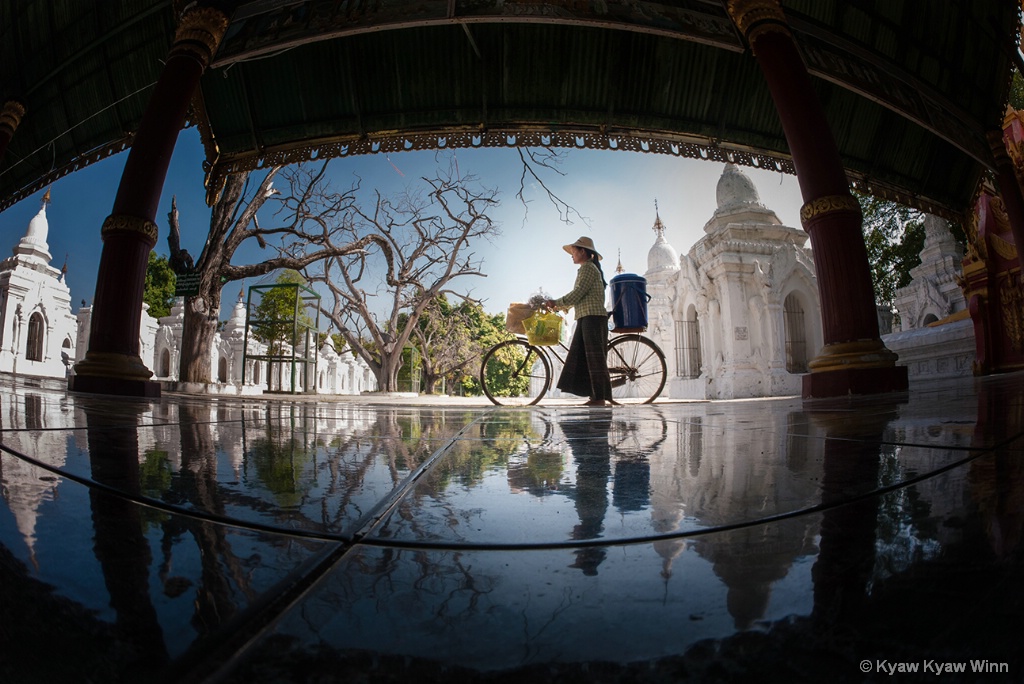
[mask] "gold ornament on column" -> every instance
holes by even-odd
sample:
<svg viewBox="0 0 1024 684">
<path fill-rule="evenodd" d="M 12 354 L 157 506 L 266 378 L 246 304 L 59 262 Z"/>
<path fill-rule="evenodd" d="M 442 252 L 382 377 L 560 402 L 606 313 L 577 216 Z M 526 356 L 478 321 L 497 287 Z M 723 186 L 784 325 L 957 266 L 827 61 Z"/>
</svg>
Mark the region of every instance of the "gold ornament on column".
<svg viewBox="0 0 1024 684">
<path fill-rule="evenodd" d="M 154 245 L 158 239 L 158 228 L 155 223 L 139 217 L 122 215 L 110 215 L 104 221 L 100 234 L 103 239 L 114 233 L 139 233 Z"/>
<path fill-rule="evenodd" d="M 791 35 L 779 0 L 728 0 L 726 7 L 731 19 L 752 46 L 756 39 L 761 35 L 768 32 L 777 32 L 787 35 Z"/>
<path fill-rule="evenodd" d="M 182 18 L 176 32 L 174 44 L 170 51 L 170 56 L 189 56 L 200 62 L 204 68 L 210 64 L 225 33 L 228 25 L 228 18 L 218 10 L 208 7 L 200 7 L 187 12 Z"/>
<path fill-rule="evenodd" d="M 801 222 L 805 225 L 827 214 L 835 212 L 861 212 L 860 203 L 851 195 L 832 195 L 817 198 L 806 203 L 802 206 L 800 212 Z"/>
<path fill-rule="evenodd" d="M 26 112 L 25 107 L 20 103 L 11 99 L 5 103 L 3 108 L 0 112 L 0 129 L 9 129 L 9 136 L 12 135 L 19 125 Z"/>
</svg>

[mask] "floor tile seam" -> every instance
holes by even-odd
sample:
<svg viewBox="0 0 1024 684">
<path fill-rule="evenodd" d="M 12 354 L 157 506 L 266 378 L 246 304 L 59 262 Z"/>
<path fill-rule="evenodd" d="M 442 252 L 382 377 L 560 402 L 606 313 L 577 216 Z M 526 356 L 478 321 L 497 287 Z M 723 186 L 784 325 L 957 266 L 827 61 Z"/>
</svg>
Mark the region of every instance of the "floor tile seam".
<svg viewBox="0 0 1024 684">
<path fill-rule="evenodd" d="M 353 525 L 353 539 L 357 541 L 370 535 L 385 522 L 404 497 L 412 490 L 417 481 L 421 478 L 441 460 L 442 456 L 450 450 L 473 426 L 478 424 L 482 417 L 466 423 L 462 428 L 426 459 L 385 497 L 375 505 Z"/>
<path fill-rule="evenodd" d="M 355 546 L 361 546 L 415 550 L 454 551 L 522 551 L 567 550 L 583 548 L 600 548 L 645 545 L 657 542 L 683 540 L 715 534 L 773 524 L 779 522 L 823 513 L 901 490 L 968 464 L 985 456 L 995 455 L 995 450 L 987 450 L 964 458 L 928 472 L 882 487 L 832 501 L 750 520 L 698 529 L 652 535 L 611 539 L 570 540 L 561 542 L 511 543 L 487 542 L 465 542 L 389 539 L 378 537 L 360 537 L 355 542 Z"/>
<path fill-rule="evenodd" d="M 185 681 L 210 683 L 222 680 L 238 661 L 240 651 L 250 649 L 270 629 L 322 580 L 352 548 L 351 544 L 340 543 L 332 548 L 326 548 L 301 564 L 264 593 L 262 598 L 234 617 L 219 630 L 220 636 L 211 644 L 197 650 L 193 647 L 175 661 L 165 679 L 157 680 L 168 684 Z"/>
<path fill-rule="evenodd" d="M 346 535 L 287 528 L 239 519 L 207 512 L 182 507 L 149 497 L 126 492 L 110 485 L 56 467 L 12 449 L 6 445 L 0 444 L 0 451 L 60 477 L 120 499 L 167 513 L 213 524 L 256 532 L 336 543 L 351 544 L 353 540 L 350 535 Z"/>
</svg>

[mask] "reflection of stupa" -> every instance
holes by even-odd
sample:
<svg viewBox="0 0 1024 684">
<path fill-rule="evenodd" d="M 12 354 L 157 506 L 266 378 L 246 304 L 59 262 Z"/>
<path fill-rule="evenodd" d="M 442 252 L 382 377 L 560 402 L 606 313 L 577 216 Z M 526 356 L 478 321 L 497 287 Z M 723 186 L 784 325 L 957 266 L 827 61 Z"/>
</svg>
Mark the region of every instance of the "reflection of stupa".
<svg viewBox="0 0 1024 684">
<path fill-rule="evenodd" d="M 821 500 L 812 467 L 794 467 L 796 463 L 815 463 L 814 454 L 805 453 L 820 442 L 788 439 L 789 415 L 780 412 L 776 429 L 749 431 L 725 424 L 720 416 L 709 415 L 678 423 L 661 448 L 650 455 L 650 512 L 652 533 L 662 535 L 684 530 L 727 525 L 738 520 L 757 520 L 768 512 L 789 510 L 794 504 L 809 505 Z M 684 551 L 694 552 L 708 563 L 727 589 L 727 607 L 737 627 L 746 628 L 767 614 L 775 585 L 789 574 L 796 560 L 816 553 L 817 522 L 812 518 L 802 517 L 684 540 L 666 539 L 651 544 L 662 560 L 660 573 L 666 582 L 673 577 L 673 567 Z"/>
<path fill-rule="evenodd" d="M 36 526 L 40 507 L 57 498 L 61 478 L 48 470 L 5 453 L 0 460 L 0 480 L 3 484 L 2 494 L 15 519 L 15 523 L 25 542 L 33 565 L 38 568 L 35 552 Z M 28 455 L 55 468 L 63 467 L 66 460 L 67 446 L 64 442 L 67 435 L 61 432 L 44 430 L 50 423 L 46 414 L 51 408 L 46 401 L 49 397 L 27 393 L 24 397 L 24 412 L 14 402 L 17 397 L 3 397 L 0 401 L 7 401 L 6 411 L 7 419 L 0 422 L 5 430 L 4 444 L 13 450 Z"/>
</svg>

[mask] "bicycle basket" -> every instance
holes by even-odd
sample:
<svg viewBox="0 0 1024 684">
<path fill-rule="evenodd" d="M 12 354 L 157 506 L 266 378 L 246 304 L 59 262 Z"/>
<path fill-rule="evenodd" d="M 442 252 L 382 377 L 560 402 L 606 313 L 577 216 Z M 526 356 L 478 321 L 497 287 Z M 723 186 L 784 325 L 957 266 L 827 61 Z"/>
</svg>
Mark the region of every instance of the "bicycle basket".
<svg viewBox="0 0 1024 684">
<path fill-rule="evenodd" d="M 506 330 L 512 333 L 520 335 L 526 334 L 523 324 L 526 319 L 530 318 L 533 314 L 534 310 L 529 304 L 519 303 L 513 303 L 509 305 L 506 317 Z"/>
<path fill-rule="evenodd" d="M 563 320 L 561 316 L 555 313 L 543 313 L 539 312 L 523 321 L 523 327 L 526 332 L 530 344 L 538 346 L 552 346 L 559 344 Z"/>
</svg>

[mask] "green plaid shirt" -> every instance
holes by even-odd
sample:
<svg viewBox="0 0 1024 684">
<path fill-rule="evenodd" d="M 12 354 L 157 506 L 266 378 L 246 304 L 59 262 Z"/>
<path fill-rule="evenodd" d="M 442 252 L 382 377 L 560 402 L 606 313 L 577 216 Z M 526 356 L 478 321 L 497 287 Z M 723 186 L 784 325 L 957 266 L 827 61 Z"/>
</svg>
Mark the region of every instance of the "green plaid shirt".
<svg viewBox="0 0 1024 684">
<path fill-rule="evenodd" d="M 571 292 L 555 300 L 556 306 L 560 308 L 575 308 L 575 319 L 587 316 L 608 316 L 605 307 L 605 290 L 600 272 L 594 263 L 589 261 L 584 263 L 579 267 L 574 287 Z"/>
</svg>

